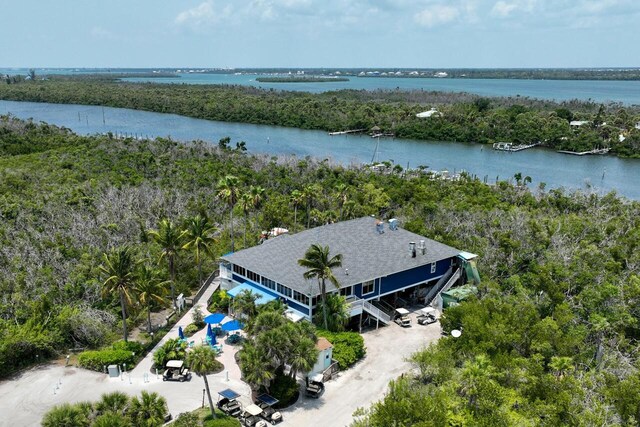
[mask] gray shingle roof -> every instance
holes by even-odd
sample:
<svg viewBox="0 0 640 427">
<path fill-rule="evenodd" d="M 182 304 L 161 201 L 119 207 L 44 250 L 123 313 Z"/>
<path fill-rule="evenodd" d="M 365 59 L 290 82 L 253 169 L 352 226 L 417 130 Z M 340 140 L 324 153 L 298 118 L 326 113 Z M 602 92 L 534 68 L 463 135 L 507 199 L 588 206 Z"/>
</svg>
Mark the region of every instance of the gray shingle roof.
<svg viewBox="0 0 640 427">
<path fill-rule="evenodd" d="M 334 274 L 342 287 L 349 286 L 398 272 L 407 270 L 458 255 L 460 250 L 405 230 L 399 227 L 394 231 L 389 229 L 388 223 L 384 223 L 384 233 L 380 234 L 376 229 L 377 218 L 364 217 L 318 227 L 290 235 L 283 235 L 266 241 L 261 245 L 223 256 L 222 259 L 245 268 L 307 295 L 315 295 L 319 293 L 316 279 L 306 280 L 302 276 L 306 269 L 298 265 L 298 259 L 303 258 L 306 251 L 312 244 L 319 244 L 330 247 L 330 257 L 340 253 L 343 257 L 342 269 L 334 269 Z M 412 258 L 409 248 L 409 242 L 415 242 L 418 247 L 420 240 L 425 240 L 426 252 L 423 256 L 418 248 L 416 258 Z M 336 289 L 327 282 L 327 290 Z"/>
</svg>

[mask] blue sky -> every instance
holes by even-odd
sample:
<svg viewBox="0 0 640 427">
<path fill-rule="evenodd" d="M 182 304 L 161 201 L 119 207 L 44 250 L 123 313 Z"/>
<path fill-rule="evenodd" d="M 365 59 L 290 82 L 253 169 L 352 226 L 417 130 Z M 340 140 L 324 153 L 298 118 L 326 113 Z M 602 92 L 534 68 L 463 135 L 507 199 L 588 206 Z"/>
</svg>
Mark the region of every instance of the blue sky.
<svg viewBox="0 0 640 427">
<path fill-rule="evenodd" d="M 173 0 L 91 0 L 21 1 L 0 0 L 0 67 L 387 67 L 640 67 L 640 0 Z"/>
</svg>

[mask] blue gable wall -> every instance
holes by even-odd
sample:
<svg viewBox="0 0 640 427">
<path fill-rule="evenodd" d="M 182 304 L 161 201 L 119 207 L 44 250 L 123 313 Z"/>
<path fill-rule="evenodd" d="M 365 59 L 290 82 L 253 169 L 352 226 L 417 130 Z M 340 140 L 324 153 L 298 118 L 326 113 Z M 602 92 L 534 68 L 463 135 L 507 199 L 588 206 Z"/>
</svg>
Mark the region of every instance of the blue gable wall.
<svg viewBox="0 0 640 427">
<path fill-rule="evenodd" d="M 389 275 L 381 279 L 381 285 L 380 294 L 386 294 L 411 285 L 432 280 L 445 274 L 451 265 L 451 258 L 438 261 L 436 264 L 436 269 L 435 273 L 431 273 L 431 266 L 430 264 L 422 266 L 409 270 Z"/>
<path fill-rule="evenodd" d="M 309 315 L 309 309 L 307 306 L 303 305 L 296 301 L 285 297 L 286 302 L 288 306 L 297 310 L 304 314 Z"/>
</svg>

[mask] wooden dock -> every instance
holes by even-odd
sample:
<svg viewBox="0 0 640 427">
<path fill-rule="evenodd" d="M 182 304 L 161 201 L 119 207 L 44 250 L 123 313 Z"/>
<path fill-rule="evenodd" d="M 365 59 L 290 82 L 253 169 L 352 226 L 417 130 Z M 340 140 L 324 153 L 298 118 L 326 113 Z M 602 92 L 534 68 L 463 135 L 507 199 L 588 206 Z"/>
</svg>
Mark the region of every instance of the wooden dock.
<svg viewBox="0 0 640 427">
<path fill-rule="evenodd" d="M 358 133 L 366 131 L 366 129 L 357 129 L 353 130 L 348 130 L 342 131 L 330 132 L 327 134 L 331 136 L 338 135 L 342 135 L 354 133 Z"/>
<path fill-rule="evenodd" d="M 600 149 L 595 149 L 587 151 L 581 152 L 576 152 L 564 150 L 559 150 L 557 151 L 558 153 L 574 155 L 580 156 L 589 155 L 602 155 L 607 154 L 610 150 L 610 148 L 604 148 Z"/>
<path fill-rule="evenodd" d="M 541 145 L 541 142 L 531 144 L 527 144 L 513 145 L 513 143 L 503 142 L 498 142 L 493 144 L 493 149 L 501 151 L 516 152 L 525 150 L 536 146 Z"/>
</svg>

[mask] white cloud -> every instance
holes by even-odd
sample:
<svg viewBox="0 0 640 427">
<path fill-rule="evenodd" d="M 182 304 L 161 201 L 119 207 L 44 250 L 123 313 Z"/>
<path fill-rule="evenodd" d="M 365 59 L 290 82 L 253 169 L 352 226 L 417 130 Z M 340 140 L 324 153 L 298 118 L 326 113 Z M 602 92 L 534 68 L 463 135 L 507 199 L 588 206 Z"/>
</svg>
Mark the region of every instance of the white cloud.
<svg viewBox="0 0 640 427">
<path fill-rule="evenodd" d="M 221 19 L 227 17 L 231 14 L 231 5 L 218 9 L 215 8 L 213 0 L 207 0 L 197 6 L 179 13 L 175 19 L 175 23 L 182 26 L 192 26 L 196 28 L 203 28 L 217 23 Z"/>
<path fill-rule="evenodd" d="M 90 33 L 92 37 L 99 39 L 107 40 L 111 40 L 115 39 L 115 35 L 111 32 L 99 26 L 95 26 L 91 29 Z"/>
<path fill-rule="evenodd" d="M 501 0 L 496 2 L 491 10 L 491 15 L 503 18 L 509 17 L 513 13 L 518 12 L 531 13 L 535 10 L 538 5 L 538 0 L 517 0 L 507 1 Z"/>
<path fill-rule="evenodd" d="M 414 17 L 415 21 L 419 24 L 427 27 L 431 27 L 451 22 L 460 16 L 460 12 L 456 7 L 436 4 L 424 9 L 416 14 Z"/>
</svg>

